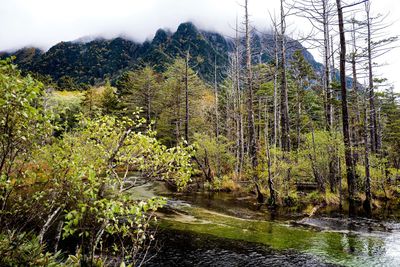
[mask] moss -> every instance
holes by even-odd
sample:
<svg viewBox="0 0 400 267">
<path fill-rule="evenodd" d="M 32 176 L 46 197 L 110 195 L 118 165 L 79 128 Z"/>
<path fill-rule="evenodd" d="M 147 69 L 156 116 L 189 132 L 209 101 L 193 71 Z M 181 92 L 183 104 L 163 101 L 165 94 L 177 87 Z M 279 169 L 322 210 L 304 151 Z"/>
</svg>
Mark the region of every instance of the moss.
<svg viewBox="0 0 400 267">
<path fill-rule="evenodd" d="M 263 244 L 275 250 L 285 250 L 290 249 L 300 252 L 313 254 L 328 262 L 345 266 L 375 266 L 381 259 L 371 252 L 369 247 L 381 247 L 385 244 L 382 239 L 376 236 L 363 236 L 346 233 L 319 231 L 297 227 L 292 227 L 287 224 L 269 221 L 252 220 L 242 219 L 194 207 L 186 207 L 182 210 L 186 213 L 162 218 L 161 227 L 175 230 L 188 231 L 195 233 L 212 235 L 217 237 Z"/>
</svg>

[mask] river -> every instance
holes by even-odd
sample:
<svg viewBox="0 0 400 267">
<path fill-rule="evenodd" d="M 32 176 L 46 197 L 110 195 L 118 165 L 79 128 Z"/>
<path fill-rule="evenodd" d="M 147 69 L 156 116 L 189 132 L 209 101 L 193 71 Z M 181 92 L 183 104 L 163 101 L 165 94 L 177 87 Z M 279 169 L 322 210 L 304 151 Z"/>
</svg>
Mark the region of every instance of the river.
<svg viewBox="0 0 400 267">
<path fill-rule="evenodd" d="M 379 221 L 360 218 L 355 219 L 332 217 L 314 217 L 310 218 L 297 215 L 292 220 L 277 218 L 253 205 L 251 200 L 246 198 L 240 199 L 232 198 L 228 193 L 200 194 L 172 194 L 153 184 L 146 184 L 134 189 L 134 194 L 144 198 L 156 195 L 162 195 L 168 197 L 168 204 L 159 212 L 160 222 L 159 232 L 157 236 L 157 248 L 152 251 L 145 266 L 364 266 L 400 266 L 400 223 L 394 220 Z"/>
</svg>

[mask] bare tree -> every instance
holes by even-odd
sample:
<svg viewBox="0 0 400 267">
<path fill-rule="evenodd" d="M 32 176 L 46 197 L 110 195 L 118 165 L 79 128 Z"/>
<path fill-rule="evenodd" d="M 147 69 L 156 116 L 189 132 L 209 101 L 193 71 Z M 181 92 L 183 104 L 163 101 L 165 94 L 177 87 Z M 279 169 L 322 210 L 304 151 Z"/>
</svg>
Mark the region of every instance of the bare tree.
<svg viewBox="0 0 400 267">
<path fill-rule="evenodd" d="M 368 133 L 368 117 L 367 112 L 368 108 L 367 99 L 367 90 L 364 94 L 364 143 L 365 151 L 364 155 L 365 165 L 365 196 L 366 198 L 363 204 L 365 212 L 366 212 L 369 217 L 371 214 L 371 204 L 372 200 L 371 191 L 371 184 L 370 186 L 371 180 L 370 173 L 369 154 Z"/>
<path fill-rule="evenodd" d="M 280 59 L 279 63 L 280 77 L 280 82 L 281 96 L 280 100 L 281 126 L 281 146 L 284 151 L 290 151 L 290 128 L 289 119 L 288 96 L 287 88 L 286 69 L 286 57 L 285 44 L 286 18 L 286 14 L 284 9 L 283 0 L 280 0 L 280 22 L 279 45 Z"/>
<path fill-rule="evenodd" d="M 378 143 L 377 126 L 375 106 L 375 100 L 374 102 L 375 96 L 374 97 L 373 78 L 372 59 L 371 36 L 371 29 L 370 6 L 370 1 L 365 2 L 365 7 L 367 31 L 367 43 L 368 65 L 368 83 L 369 89 L 370 119 L 370 129 L 371 133 L 370 137 L 371 143 L 371 151 L 375 153 L 378 149 Z"/>
<path fill-rule="evenodd" d="M 257 143 L 255 133 L 254 113 L 254 109 L 253 104 L 254 98 L 252 75 L 251 55 L 250 34 L 250 30 L 248 8 L 248 0 L 245 0 L 245 6 L 244 4 L 245 12 L 245 37 L 246 59 L 246 81 L 248 98 L 247 102 L 248 112 L 248 127 L 249 149 L 249 155 L 251 160 L 253 181 L 255 184 L 257 192 L 257 199 L 260 203 L 264 202 L 264 198 L 262 193 L 260 191 L 258 183 L 258 179 L 257 168 L 258 164 L 257 151 Z"/>
<path fill-rule="evenodd" d="M 277 206 L 276 205 L 276 192 L 274 188 L 274 185 L 272 171 L 272 162 L 271 157 L 269 140 L 268 131 L 269 120 L 268 119 L 268 100 L 269 99 L 265 98 L 265 106 L 264 111 L 265 127 L 264 131 L 265 137 L 265 144 L 266 154 L 268 169 L 268 186 L 270 194 L 269 204 L 273 207 Z"/>
<path fill-rule="evenodd" d="M 185 139 L 189 144 L 189 88 L 188 84 L 189 76 L 188 72 L 189 68 L 189 61 L 190 55 L 189 48 L 186 54 L 185 61 Z"/>
<path fill-rule="evenodd" d="M 368 70 L 369 105 L 370 127 L 370 132 L 371 152 L 376 153 L 381 149 L 381 142 L 379 132 L 379 127 L 377 119 L 377 111 L 375 98 L 374 73 L 374 59 L 388 52 L 397 46 L 394 43 L 398 40 L 398 36 L 388 36 L 382 31 L 391 25 L 384 23 L 385 17 L 380 15 L 376 17 L 371 17 L 371 0 L 364 2 L 365 17 L 366 17 L 364 24 L 365 24 L 367 30 L 365 39 L 367 43 L 366 51 Z M 373 39 L 380 38 L 377 40 Z"/>
<path fill-rule="evenodd" d="M 215 54 L 214 63 L 214 87 L 215 107 L 215 120 L 216 124 L 215 127 L 216 127 L 215 131 L 217 146 L 219 146 L 220 124 L 219 126 L 219 101 L 218 102 L 219 97 L 218 92 L 217 73 L 217 63 L 216 56 Z M 220 162 L 219 147 L 217 153 L 216 157 L 217 171 L 217 176 L 219 177 L 221 173 L 220 170 Z"/>
<path fill-rule="evenodd" d="M 349 124 L 349 120 L 347 99 L 346 76 L 346 45 L 343 14 L 343 9 L 341 4 L 341 0 L 336 0 L 340 41 L 340 79 L 341 93 L 342 115 L 342 127 L 345 150 L 345 155 L 346 171 L 348 188 L 349 200 L 349 215 L 354 217 L 355 213 L 355 202 L 356 184 L 354 163 L 352 155 L 352 149 L 350 139 Z"/>
<path fill-rule="evenodd" d="M 273 108 L 274 114 L 273 137 L 273 147 L 275 148 L 280 145 L 280 136 L 279 131 L 280 125 L 279 120 L 280 122 L 280 115 L 278 101 L 278 80 L 279 58 L 278 46 L 279 38 L 279 32 L 278 25 L 276 17 L 270 14 L 270 17 L 272 25 L 272 29 L 271 31 L 273 35 L 274 44 L 272 52 L 274 56 L 273 83 Z"/>
<path fill-rule="evenodd" d="M 323 86 L 325 94 L 325 108 L 326 128 L 328 131 L 331 129 L 333 122 L 332 90 L 330 83 L 331 83 L 330 64 L 331 59 L 330 46 L 330 41 L 331 33 L 330 35 L 331 26 L 335 13 L 334 6 L 331 2 L 331 0 L 293 0 L 292 8 L 297 11 L 296 15 L 307 19 L 313 27 L 312 33 L 307 36 L 306 41 L 309 42 L 318 47 L 324 47 L 322 52 L 324 60 L 324 65 Z M 322 33 L 322 39 L 318 35 L 318 33 Z"/>
<path fill-rule="evenodd" d="M 244 134 L 243 123 L 242 100 L 242 93 L 240 79 L 240 39 L 239 35 L 238 22 L 236 18 L 235 35 L 235 47 L 234 56 L 232 57 L 233 67 L 232 65 L 233 71 L 233 80 L 235 88 L 235 95 L 236 117 L 236 148 L 237 146 L 236 155 L 236 171 L 240 178 L 243 167 L 244 157 Z"/>
</svg>

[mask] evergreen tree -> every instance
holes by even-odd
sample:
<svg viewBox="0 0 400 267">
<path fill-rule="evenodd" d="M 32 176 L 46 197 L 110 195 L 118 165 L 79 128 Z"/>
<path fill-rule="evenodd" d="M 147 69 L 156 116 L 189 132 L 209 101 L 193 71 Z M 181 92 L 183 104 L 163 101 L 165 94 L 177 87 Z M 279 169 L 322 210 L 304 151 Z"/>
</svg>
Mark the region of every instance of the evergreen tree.
<svg viewBox="0 0 400 267">
<path fill-rule="evenodd" d="M 119 106 L 119 103 L 118 98 L 116 94 L 116 88 L 111 86 L 110 82 L 107 80 L 103 91 L 101 95 L 101 107 L 103 114 L 111 114 L 115 113 Z"/>
<path fill-rule="evenodd" d="M 141 108 L 148 123 L 157 118 L 157 113 L 159 112 L 160 104 L 160 78 L 151 67 L 147 66 L 143 68 L 144 69 L 126 73 L 124 77 L 120 80 L 119 85 L 120 92 L 122 103 L 122 108 L 124 109 L 124 113 L 127 114 L 134 112 L 137 108 Z"/>
</svg>

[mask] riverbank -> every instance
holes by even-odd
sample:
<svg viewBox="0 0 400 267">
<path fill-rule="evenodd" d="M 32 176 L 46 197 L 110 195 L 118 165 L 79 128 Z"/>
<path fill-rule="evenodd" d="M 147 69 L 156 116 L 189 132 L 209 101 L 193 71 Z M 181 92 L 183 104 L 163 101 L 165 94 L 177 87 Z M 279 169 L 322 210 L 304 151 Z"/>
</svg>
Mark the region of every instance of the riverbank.
<svg viewBox="0 0 400 267">
<path fill-rule="evenodd" d="M 300 266 L 398 266 L 400 262 L 400 224 L 395 220 L 378 220 L 358 218 L 350 219 L 344 216 L 338 217 L 316 214 L 311 218 L 300 213 L 295 213 L 289 218 L 273 215 L 267 208 L 254 205 L 253 199 L 246 197 L 239 198 L 229 193 L 174 193 L 166 191 L 161 185 L 147 184 L 136 190 L 140 194 L 144 194 L 148 197 L 152 194 L 159 194 L 168 197 L 167 205 L 158 213 L 160 219 L 158 241 L 159 253 L 146 266 L 222 266 L 226 262 L 228 266 L 252 266 L 257 264 L 261 266 L 275 265 Z M 166 265 L 159 265 L 164 261 Z"/>
<path fill-rule="evenodd" d="M 266 204 L 257 204 L 256 195 L 250 188 L 236 186 L 234 190 L 211 191 L 206 189 L 178 192 L 174 192 L 170 190 L 161 183 L 157 182 L 154 186 L 154 191 L 158 194 L 169 198 L 173 198 L 196 204 L 203 207 L 212 208 L 217 211 L 223 212 L 233 216 L 244 218 L 250 218 L 274 220 L 297 220 L 305 217 L 320 216 L 324 216 L 336 218 L 348 218 L 348 203 L 344 200 L 340 202 L 339 197 L 331 193 L 321 193 L 317 191 L 303 191 L 291 195 L 286 202 L 279 206 L 274 207 L 273 209 Z M 383 220 L 400 221 L 400 206 L 398 200 L 394 199 L 375 199 L 370 219 Z M 362 196 L 360 196 L 355 217 L 368 217 L 363 208 L 362 203 Z"/>
</svg>

